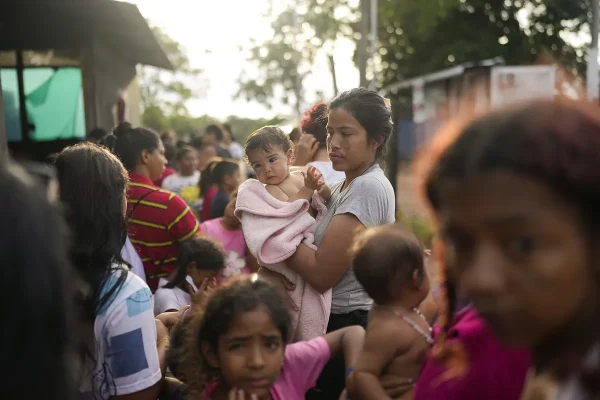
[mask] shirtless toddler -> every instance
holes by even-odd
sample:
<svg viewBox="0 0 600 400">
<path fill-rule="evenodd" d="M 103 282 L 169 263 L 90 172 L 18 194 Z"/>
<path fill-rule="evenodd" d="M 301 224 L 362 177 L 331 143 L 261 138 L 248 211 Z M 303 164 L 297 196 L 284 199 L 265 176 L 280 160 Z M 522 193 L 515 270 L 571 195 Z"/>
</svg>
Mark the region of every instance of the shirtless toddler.
<svg viewBox="0 0 600 400">
<path fill-rule="evenodd" d="M 380 382 L 381 377 L 389 375 L 416 381 L 427 354 L 433 342 L 429 324 L 418 308 L 429 293 L 429 279 L 424 268 L 423 250 L 414 235 L 397 225 L 389 225 L 368 229 L 356 235 L 352 248 L 353 268 L 357 279 L 375 303 L 369 314 L 364 347 L 358 358 L 353 370 L 348 371 L 346 386 L 349 396 L 354 400 L 377 399 L 389 399 Z M 411 389 L 398 398 L 405 400 L 411 399 Z"/>
</svg>

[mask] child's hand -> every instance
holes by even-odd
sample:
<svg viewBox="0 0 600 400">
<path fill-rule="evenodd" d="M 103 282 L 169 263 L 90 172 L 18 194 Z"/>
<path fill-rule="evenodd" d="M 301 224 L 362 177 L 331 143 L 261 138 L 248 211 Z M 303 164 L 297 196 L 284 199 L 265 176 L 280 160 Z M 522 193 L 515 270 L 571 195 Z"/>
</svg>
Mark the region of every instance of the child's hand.
<svg viewBox="0 0 600 400">
<path fill-rule="evenodd" d="M 304 180 L 304 185 L 309 189 L 314 190 L 318 190 L 322 188 L 324 184 L 323 178 L 321 173 L 313 166 L 309 166 L 306 173 L 302 173 Z"/>
<path fill-rule="evenodd" d="M 188 291 L 192 299 L 192 308 L 193 312 L 204 309 L 210 297 L 214 291 L 216 287 L 216 278 L 205 278 L 196 293 L 191 286 L 188 287 Z"/>
<path fill-rule="evenodd" d="M 258 398 L 256 394 L 248 395 L 245 394 L 243 390 L 235 388 L 234 388 L 232 389 L 231 389 L 228 396 L 228 400 L 258 400 Z"/>
</svg>

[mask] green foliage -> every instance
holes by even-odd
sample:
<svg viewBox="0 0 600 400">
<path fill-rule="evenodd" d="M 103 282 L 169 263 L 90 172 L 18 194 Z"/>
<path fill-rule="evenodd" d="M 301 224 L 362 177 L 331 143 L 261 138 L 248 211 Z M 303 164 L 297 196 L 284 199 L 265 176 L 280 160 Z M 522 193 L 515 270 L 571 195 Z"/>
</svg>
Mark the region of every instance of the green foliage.
<svg viewBox="0 0 600 400">
<path fill-rule="evenodd" d="M 138 76 L 140 87 L 143 110 L 150 108 L 150 113 L 156 113 L 151 107 L 160 107 L 168 115 L 187 115 L 188 111 L 186 105 L 187 101 L 201 93 L 200 88 L 190 86 L 190 82 L 198 81 L 198 77 L 202 71 L 191 67 L 185 49 L 177 42 L 157 27 L 151 28 L 174 67 L 174 71 L 165 71 L 154 67 L 144 66 L 138 68 Z M 143 119 L 155 121 L 155 114 Z"/>
<path fill-rule="evenodd" d="M 396 222 L 401 224 L 413 232 L 425 247 L 430 247 L 432 243 L 434 236 L 434 230 L 432 226 L 431 222 L 424 217 L 416 214 L 406 215 L 399 211 L 396 217 Z"/>
<path fill-rule="evenodd" d="M 381 85 L 397 82 L 406 78 L 449 67 L 457 64 L 502 56 L 509 65 L 534 63 L 546 52 L 569 71 L 580 74 L 584 68 L 583 51 L 565 41 L 565 34 L 579 31 L 587 25 L 589 0 L 420 0 L 416 2 L 408 2 L 401 0 L 380 0 L 380 28 L 379 32 L 381 64 L 378 76 Z"/>
<path fill-rule="evenodd" d="M 353 11 L 348 0 L 300 0 L 291 3 L 295 13 L 290 8 L 275 16 L 272 22 L 273 37 L 262 43 L 252 43 L 249 52 L 248 62 L 259 71 L 254 75 L 245 72 L 238 78 L 239 90 L 236 96 L 264 103 L 268 108 L 273 99 L 288 104 L 293 102 L 296 112 L 300 113 L 305 105 L 305 94 L 302 90 L 303 81 L 310 71 L 320 50 L 331 53 L 336 39 L 342 35 L 352 35 Z M 335 17 L 338 13 L 351 17 L 341 21 Z"/>
<path fill-rule="evenodd" d="M 229 116 L 226 120 L 227 123 L 231 125 L 233 133 L 237 141 L 243 144 L 246 140 L 249 135 L 256 130 L 264 126 L 271 125 L 280 125 L 286 121 L 282 118 L 277 117 L 270 119 L 256 119 L 242 118 L 234 116 Z"/>
</svg>

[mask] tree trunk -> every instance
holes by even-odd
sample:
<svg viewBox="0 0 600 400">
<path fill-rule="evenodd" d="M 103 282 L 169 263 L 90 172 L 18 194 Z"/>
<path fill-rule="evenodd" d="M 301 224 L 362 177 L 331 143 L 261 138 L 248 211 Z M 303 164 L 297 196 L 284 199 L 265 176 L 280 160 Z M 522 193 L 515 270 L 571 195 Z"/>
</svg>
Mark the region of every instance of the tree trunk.
<svg viewBox="0 0 600 400">
<path fill-rule="evenodd" d="M 328 57 L 329 61 L 329 65 L 332 78 L 333 88 L 334 92 L 334 96 L 337 96 L 339 92 L 337 82 L 336 76 L 335 63 L 333 54 L 329 54 Z"/>
<path fill-rule="evenodd" d="M 359 87 L 367 87 L 366 71 L 368 55 L 368 45 L 370 5 L 369 0 L 361 0 L 359 8 L 361 13 L 361 17 L 359 23 L 359 28 L 360 38 L 357 43 L 356 54 L 356 65 L 359 71 Z"/>
</svg>

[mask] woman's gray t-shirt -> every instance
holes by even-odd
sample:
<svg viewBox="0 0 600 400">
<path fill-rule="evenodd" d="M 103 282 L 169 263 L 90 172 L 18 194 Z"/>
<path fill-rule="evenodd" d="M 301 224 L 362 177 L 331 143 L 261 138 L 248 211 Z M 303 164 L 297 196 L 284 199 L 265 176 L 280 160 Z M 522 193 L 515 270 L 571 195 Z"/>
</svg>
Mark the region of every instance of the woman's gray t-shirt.
<svg viewBox="0 0 600 400">
<path fill-rule="evenodd" d="M 327 228 L 334 216 L 348 213 L 354 215 L 364 226 L 370 227 L 395 223 L 395 198 L 392 186 L 379 165 L 375 164 L 359 177 L 355 178 L 345 190 L 341 190 L 344 181 L 337 182 L 331 185 L 332 196 L 327 205 L 328 210 L 317 226 L 315 232 L 315 245 L 319 247 Z M 356 279 L 350 266 L 333 288 L 331 314 L 343 314 L 358 310 L 369 310 L 373 302 Z M 317 266 L 322 269 L 328 266 Z"/>
</svg>

